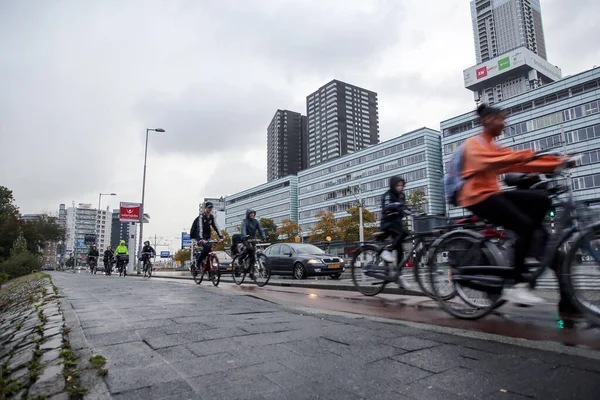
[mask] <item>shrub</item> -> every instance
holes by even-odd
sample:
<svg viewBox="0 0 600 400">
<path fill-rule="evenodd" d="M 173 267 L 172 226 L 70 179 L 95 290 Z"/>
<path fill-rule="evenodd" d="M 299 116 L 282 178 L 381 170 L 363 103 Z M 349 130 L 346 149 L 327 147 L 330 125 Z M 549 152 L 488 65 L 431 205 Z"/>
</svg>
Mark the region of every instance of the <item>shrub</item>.
<svg viewBox="0 0 600 400">
<path fill-rule="evenodd" d="M 35 270 L 39 270 L 42 264 L 39 256 L 27 252 L 23 252 L 12 256 L 0 264 L 0 273 L 7 274 L 10 279 L 29 274 L 30 273 Z"/>
</svg>

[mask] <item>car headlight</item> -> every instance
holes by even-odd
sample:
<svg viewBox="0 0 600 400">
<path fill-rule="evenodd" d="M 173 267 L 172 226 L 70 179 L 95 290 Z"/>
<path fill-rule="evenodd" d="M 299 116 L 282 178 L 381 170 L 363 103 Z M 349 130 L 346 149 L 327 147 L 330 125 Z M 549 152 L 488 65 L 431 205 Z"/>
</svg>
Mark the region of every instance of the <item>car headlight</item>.
<svg viewBox="0 0 600 400">
<path fill-rule="evenodd" d="M 321 260 L 317 259 L 310 259 L 309 261 L 308 259 L 308 264 L 321 264 L 322 262 Z"/>
</svg>

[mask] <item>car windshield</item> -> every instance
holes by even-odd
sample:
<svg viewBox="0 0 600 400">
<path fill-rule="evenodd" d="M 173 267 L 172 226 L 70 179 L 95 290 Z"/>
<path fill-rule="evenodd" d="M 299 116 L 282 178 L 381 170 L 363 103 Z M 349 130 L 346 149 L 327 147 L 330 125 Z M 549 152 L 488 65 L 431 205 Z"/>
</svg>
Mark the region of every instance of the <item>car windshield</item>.
<svg viewBox="0 0 600 400">
<path fill-rule="evenodd" d="M 299 254 L 324 254 L 324 251 L 317 247 L 313 245 L 309 244 L 297 244 L 293 246 L 294 253 L 295 252 Z"/>
</svg>

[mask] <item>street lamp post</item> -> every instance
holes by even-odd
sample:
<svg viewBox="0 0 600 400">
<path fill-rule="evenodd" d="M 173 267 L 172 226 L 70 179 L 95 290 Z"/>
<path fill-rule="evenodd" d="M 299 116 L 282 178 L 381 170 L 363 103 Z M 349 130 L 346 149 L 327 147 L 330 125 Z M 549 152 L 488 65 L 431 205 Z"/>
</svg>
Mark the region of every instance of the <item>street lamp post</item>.
<svg viewBox="0 0 600 400">
<path fill-rule="evenodd" d="M 144 211 L 145 189 L 146 176 L 147 160 L 148 141 L 149 131 L 153 131 L 163 133 L 166 131 L 161 128 L 155 128 L 153 129 L 149 128 L 146 129 L 145 152 L 143 175 L 142 197 L 140 209 L 140 233 L 138 247 L 138 255 L 141 253 L 142 246 L 143 240 L 143 233 Z M 140 274 L 141 266 L 141 262 L 139 259 L 140 257 L 138 256 L 137 265 L 137 273 Z"/>
<path fill-rule="evenodd" d="M 101 200 L 102 196 L 116 196 L 116 193 L 99 193 L 98 214 L 97 218 L 96 219 L 96 242 L 99 247 L 100 243 L 100 221 L 102 213 L 101 212 Z"/>
</svg>

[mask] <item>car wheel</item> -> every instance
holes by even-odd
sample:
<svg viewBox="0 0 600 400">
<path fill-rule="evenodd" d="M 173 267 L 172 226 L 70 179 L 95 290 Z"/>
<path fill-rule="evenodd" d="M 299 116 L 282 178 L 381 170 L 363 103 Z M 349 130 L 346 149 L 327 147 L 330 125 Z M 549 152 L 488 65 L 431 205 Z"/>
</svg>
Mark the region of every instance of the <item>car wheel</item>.
<svg viewBox="0 0 600 400">
<path fill-rule="evenodd" d="M 342 274 L 343 273 L 338 273 L 330 275 L 331 279 L 336 280 L 340 278 Z"/>
<path fill-rule="evenodd" d="M 305 279 L 306 277 L 306 272 L 302 264 L 300 263 L 296 263 L 295 265 L 294 263 L 293 274 L 293 278 L 296 279 Z"/>
</svg>

